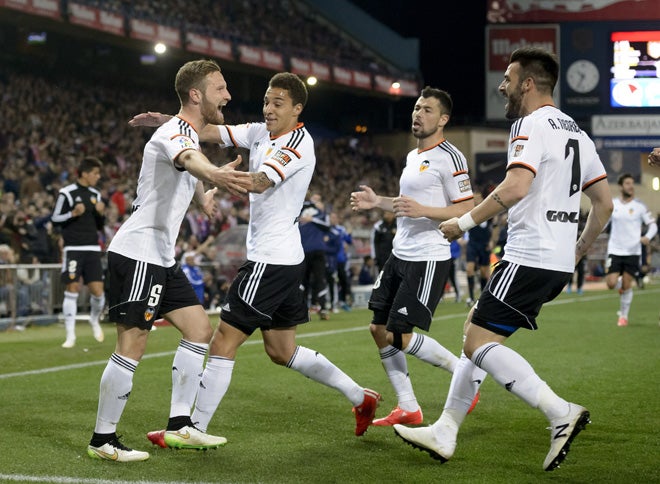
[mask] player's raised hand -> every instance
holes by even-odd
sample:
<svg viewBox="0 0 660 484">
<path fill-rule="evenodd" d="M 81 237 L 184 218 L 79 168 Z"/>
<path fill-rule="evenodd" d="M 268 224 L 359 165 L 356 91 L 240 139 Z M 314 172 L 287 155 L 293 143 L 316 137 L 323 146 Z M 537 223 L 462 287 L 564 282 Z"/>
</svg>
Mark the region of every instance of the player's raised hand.
<svg viewBox="0 0 660 484">
<path fill-rule="evenodd" d="M 359 187 L 361 191 L 352 192 L 350 198 L 350 202 L 351 206 L 354 211 L 364 210 L 373 208 L 377 205 L 379 196 L 367 185 L 360 185 Z"/>
<path fill-rule="evenodd" d="M 252 184 L 252 179 L 249 173 L 236 170 L 242 161 L 241 155 L 238 155 L 236 159 L 218 168 L 212 175 L 212 183 L 216 186 L 225 190 L 235 195 L 239 195 L 247 193 Z"/>
<path fill-rule="evenodd" d="M 201 210 L 206 214 L 209 219 L 211 219 L 216 215 L 217 211 L 217 205 L 214 197 L 218 189 L 215 187 L 205 192 L 200 205 Z"/>
<path fill-rule="evenodd" d="M 135 115 L 128 123 L 131 127 L 145 126 L 150 127 L 159 127 L 173 117 L 170 115 L 164 114 L 157 112 L 147 112 Z"/>
<path fill-rule="evenodd" d="M 660 166 L 660 147 L 656 147 L 658 148 L 654 148 L 652 152 L 650 153 L 648 157 L 648 161 L 649 165 L 654 166 Z"/>
</svg>

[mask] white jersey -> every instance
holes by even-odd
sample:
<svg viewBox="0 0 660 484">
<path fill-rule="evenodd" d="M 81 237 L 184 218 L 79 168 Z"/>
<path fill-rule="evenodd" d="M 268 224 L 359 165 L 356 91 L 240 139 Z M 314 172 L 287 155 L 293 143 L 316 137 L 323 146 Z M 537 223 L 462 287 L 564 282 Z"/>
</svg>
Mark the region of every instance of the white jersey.
<svg viewBox="0 0 660 484">
<path fill-rule="evenodd" d="M 409 196 L 424 206 L 443 207 L 473 198 L 466 160 L 464 156 L 455 146 L 443 139 L 440 143 L 423 151 L 413 150 L 407 155 L 406 165 L 400 178 L 400 194 Z M 438 221 L 426 218 L 397 217 L 397 231 L 393 241 L 392 253 L 401 260 L 411 261 L 446 260 L 451 258 L 450 245 L 438 228 Z"/>
<path fill-rule="evenodd" d="M 143 261 L 165 267 L 169 267 L 175 264 L 175 244 L 182 221 L 193 197 L 198 179 L 176 164 L 175 160 L 183 151 L 191 149 L 199 150 L 199 137 L 191 125 L 181 118 L 175 116 L 156 131 L 145 146 L 142 164 L 138 181 L 137 194 L 132 207 L 132 213 L 128 220 L 123 223 L 112 240 L 108 250 L 135 260 Z"/>
<path fill-rule="evenodd" d="M 511 128 L 507 169 L 522 167 L 531 171 L 535 176 L 527 195 L 508 211 L 508 232 L 504 259 L 525 266 L 573 273 L 575 265 L 575 248 L 582 191 L 594 183 L 606 179 L 606 173 L 593 143 L 572 118 L 553 106 L 547 105 L 516 121 Z"/>
<path fill-rule="evenodd" d="M 250 149 L 249 172 L 264 172 L 275 186 L 260 194 L 250 193 L 250 218 L 247 237 L 247 257 L 250 261 L 281 265 L 296 265 L 305 260 L 298 225 L 298 219 L 314 170 L 316 162 L 313 139 L 301 122 L 291 131 L 274 138 L 267 131 L 265 123 L 252 123 L 235 126 L 220 126 L 219 130 L 223 147 L 232 146 Z"/>
<path fill-rule="evenodd" d="M 641 201 L 634 199 L 626 203 L 619 198 L 613 199 L 614 208 L 610 221 L 610 236 L 608 244 L 608 254 L 620 256 L 641 255 L 641 244 L 640 240 L 642 227 L 643 224 L 652 225 L 656 223 L 651 213 Z"/>
</svg>

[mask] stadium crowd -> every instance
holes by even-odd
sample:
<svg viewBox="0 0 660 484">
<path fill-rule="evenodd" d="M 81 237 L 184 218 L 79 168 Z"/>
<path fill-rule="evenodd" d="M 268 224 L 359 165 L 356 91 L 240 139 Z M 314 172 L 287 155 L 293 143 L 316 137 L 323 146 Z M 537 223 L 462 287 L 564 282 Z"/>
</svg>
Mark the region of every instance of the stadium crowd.
<svg viewBox="0 0 660 484">
<path fill-rule="evenodd" d="M 102 178 L 98 185 L 107 206 L 106 223 L 99 242 L 105 246 L 128 215 L 135 192 L 145 141 L 151 133 L 150 128 L 131 128 L 127 122 L 133 115 L 148 108 L 166 112 L 170 109 L 157 93 L 128 87 L 120 89 L 90 83 L 77 78 L 40 76 L 6 69 L 0 76 L 0 95 L 2 99 L 0 122 L 0 243 L 12 248 L 12 262 L 30 262 L 53 263 L 61 260 L 58 230 L 51 222 L 50 218 L 59 189 L 76 181 L 76 169 L 83 156 L 96 156 L 103 161 Z M 341 137 L 317 141 L 317 170 L 310 189 L 324 194 L 328 211 L 336 211 L 349 230 L 358 227 L 369 229 L 376 220 L 364 214 L 353 215 L 348 206 L 349 193 L 359 185 L 367 182 L 378 191 L 396 193 L 395 160 L 371 146 L 367 138 Z M 238 224 L 247 223 L 247 199 L 222 194 L 218 216 L 210 222 L 191 205 L 181 230 L 179 256 L 216 237 L 223 231 Z M 214 146 L 204 145 L 205 154 L 217 164 L 223 164 L 235 158 L 238 150 L 221 150 Z M 208 244 L 200 252 L 206 260 L 213 258 L 213 247 Z M 248 118 L 232 120 L 236 122 L 258 119 L 258 114 Z"/>
<path fill-rule="evenodd" d="M 159 22 L 165 25 L 242 44 L 272 50 L 288 56 L 296 56 L 335 65 L 378 73 L 391 73 L 402 74 L 348 37 L 319 18 L 309 6 L 297 0 L 288 0 L 277 2 L 264 2 L 257 0 L 243 0 L 239 2 L 228 0 L 203 0 L 195 2 L 184 2 L 180 0 L 171 0 L 156 2 L 144 0 L 131 1 L 123 0 L 89 0 L 80 2 L 99 8 L 120 13 L 127 17 Z"/>
</svg>

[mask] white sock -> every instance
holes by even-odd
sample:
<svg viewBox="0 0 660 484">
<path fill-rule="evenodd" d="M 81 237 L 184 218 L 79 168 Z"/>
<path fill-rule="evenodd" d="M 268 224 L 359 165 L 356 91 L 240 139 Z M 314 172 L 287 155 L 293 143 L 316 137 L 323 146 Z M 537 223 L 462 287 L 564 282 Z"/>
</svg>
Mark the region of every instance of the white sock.
<svg viewBox="0 0 660 484">
<path fill-rule="evenodd" d="M 97 416 L 95 428 L 95 432 L 101 434 L 108 434 L 116 432 L 117 425 L 131 392 L 133 380 L 133 376 L 139 362 L 126 357 L 113 353 L 110 358 L 102 375 L 101 381 Z"/>
<path fill-rule="evenodd" d="M 620 317 L 628 318 L 628 315 L 632 300 L 633 300 L 633 288 L 629 288 L 620 295 Z"/>
<path fill-rule="evenodd" d="M 320 353 L 302 346 L 297 346 L 296 350 L 286 366 L 297 371 L 313 380 L 335 389 L 339 391 L 343 394 L 351 401 L 354 406 L 360 405 L 364 399 L 364 388 L 360 386 L 341 370 Z"/>
<path fill-rule="evenodd" d="M 217 356 L 209 356 L 206 366 L 203 372 L 198 391 L 194 411 L 191 418 L 195 426 L 200 430 L 206 432 L 208 425 L 216 410 L 227 391 L 231 380 L 235 361 Z"/>
<path fill-rule="evenodd" d="M 442 368 L 452 373 L 459 359 L 452 353 L 441 345 L 433 338 L 413 332 L 410 342 L 407 347 L 403 349 L 404 353 L 414 356 L 421 360 L 434 366 Z"/>
<path fill-rule="evenodd" d="M 409 411 L 415 411 L 420 408 L 416 399 L 408 371 L 406 358 L 405 354 L 392 346 L 389 345 L 379 350 L 381 362 L 394 389 L 398 400 L 398 406 L 404 410 Z"/>
<path fill-rule="evenodd" d="M 524 358 L 512 349 L 497 343 L 487 343 L 478 348 L 472 356 L 472 361 L 489 374 L 501 385 L 534 408 L 539 408 L 549 420 L 566 415 L 568 411 L 568 402 L 556 395 L 544 381 L 540 379 L 531 366 Z"/>
<path fill-rule="evenodd" d="M 458 429 L 462 423 L 476 395 L 481 384 L 485 378 L 486 374 L 483 370 L 478 367 L 461 352 L 461 356 L 453 374 L 443 412 L 445 419 L 449 418 L 452 424 L 451 426 Z M 445 422 L 441 418 L 434 425 L 440 425 Z"/>
<path fill-rule="evenodd" d="M 77 307 L 78 293 L 66 291 L 65 290 L 62 308 L 64 319 L 66 334 L 66 339 L 76 339 L 75 330 L 77 311 Z"/>
<path fill-rule="evenodd" d="M 91 295 L 90 300 L 90 323 L 94 329 L 95 328 L 100 327 L 99 322 L 101 313 L 102 313 L 105 303 L 105 296 L 102 292 L 101 296 L 97 296 Z"/>
<path fill-rule="evenodd" d="M 193 343 L 182 339 L 178 347 L 174 357 L 172 369 L 172 392 L 170 413 L 169 417 L 184 416 L 189 416 L 196 396 L 204 367 L 204 359 L 208 348 L 208 344 L 198 343 Z"/>
</svg>

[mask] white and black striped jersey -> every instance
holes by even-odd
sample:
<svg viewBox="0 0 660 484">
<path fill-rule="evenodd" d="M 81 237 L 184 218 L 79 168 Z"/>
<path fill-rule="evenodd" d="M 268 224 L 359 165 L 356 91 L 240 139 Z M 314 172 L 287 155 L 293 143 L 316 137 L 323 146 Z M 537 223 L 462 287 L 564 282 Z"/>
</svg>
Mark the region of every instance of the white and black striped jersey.
<svg viewBox="0 0 660 484">
<path fill-rule="evenodd" d="M 193 197 L 198 179 L 176 164 L 177 157 L 184 151 L 192 149 L 199 150 L 199 138 L 197 133 L 189 123 L 176 115 L 157 130 L 144 148 L 143 159 L 138 181 L 137 194 L 132 207 L 132 213 L 128 220 L 124 222 L 112 240 L 108 250 L 132 259 L 167 267 L 175 264 L 175 244 L 182 221 Z"/>
<path fill-rule="evenodd" d="M 281 265 L 295 265 L 303 261 L 304 255 L 298 225 L 298 219 L 314 170 L 316 162 L 313 139 L 301 122 L 291 131 L 274 138 L 267 131 L 265 123 L 252 123 L 234 126 L 220 126 L 219 130 L 223 147 L 232 146 L 250 149 L 249 172 L 264 172 L 275 185 L 260 194 L 250 193 L 250 218 L 247 239 L 247 257 L 250 261 Z"/>
<path fill-rule="evenodd" d="M 65 249 L 74 247 L 78 250 L 101 251 L 98 231 L 103 229 L 105 217 L 96 210 L 95 206 L 97 202 L 101 201 L 101 193 L 94 187 L 83 186 L 77 183 L 73 183 L 60 189 L 51 218 L 52 222 L 61 226 Z M 72 211 L 77 203 L 82 203 L 85 207 L 83 214 L 77 217 L 72 217 Z"/>
<path fill-rule="evenodd" d="M 436 207 L 446 207 L 452 204 L 473 198 L 466 157 L 453 145 L 444 139 L 436 145 L 421 151 L 416 149 L 409 152 L 404 169 L 400 178 L 400 194 L 409 196 L 422 205 Z M 397 230 L 393 242 L 393 254 L 400 259 L 410 261 L 450 260 L 450 244 L 444 237 L 438 228 L 438 221 L 426 218 L 397 217 Z"/>
<path fill-rule="evenodd" d="M 510 134 L 507 169 L 518 168 L 528 169 L 535 175 L 527 195 L 508 211 L 508 231 L 504 259 L 525 266 L 572 273 L 575 266 L 575 248 L 582 191 L 594 183 L 601 181 L 606 184 L 606 173 L 591 139 L 583 132 L 572 118 L 552 105 L 545 105 L 513 123 Z"/>
<path fill-rule="evenodd" d="M 619 197 L 612 200 L 614 207 L 610 222 L 610 235 L 608 243 L 608 254 L 620 256 L 641 255 L 641 243 L 640 239 L 643 224 L 650 226 L 651 230 L 648 236 L 651 238 L 656 234 L 656 222 L 653 216 L 644 203 L 637 199 L 634 199 L 624 203 Z"/>
</svg>

